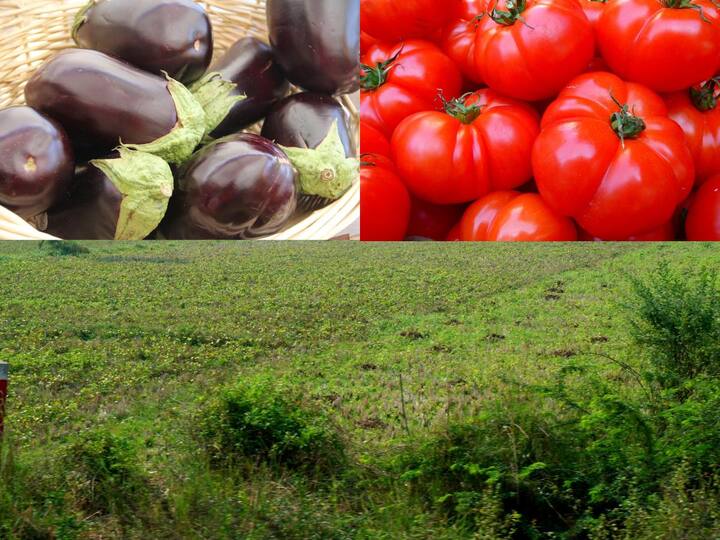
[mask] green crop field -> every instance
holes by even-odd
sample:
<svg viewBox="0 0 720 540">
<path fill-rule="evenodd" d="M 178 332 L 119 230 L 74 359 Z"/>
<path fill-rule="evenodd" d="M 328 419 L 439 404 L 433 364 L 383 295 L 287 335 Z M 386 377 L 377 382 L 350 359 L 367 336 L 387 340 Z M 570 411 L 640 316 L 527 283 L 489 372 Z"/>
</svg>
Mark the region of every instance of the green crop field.
<svg viewBox="0 0 720 540">
<path fill-rule="evenodd" d="M 720 454 L 720 428 L 695 428 L 695 424 L 720 413 L 720 392 L 661 381 L 651 368 L 654 356 L 631 333 L 633 288 L 628 275 L 649 281 L 664 261 L 679 276 L 695 276 L 701 267 L 718 267 L 720 251 L 708 244 L 487 245 L 447 244 L 364 245 L 359 243 L 84 243 L 90 252 L 81 256 L 53 255 L 47 243 L 0 243 L 0 360 L 11 363 L 5 439 L 0 448 L 0 539 L 190 538 L 285 539 L 720 538 L 717 480 L 713 472 Z"/>
</svg>

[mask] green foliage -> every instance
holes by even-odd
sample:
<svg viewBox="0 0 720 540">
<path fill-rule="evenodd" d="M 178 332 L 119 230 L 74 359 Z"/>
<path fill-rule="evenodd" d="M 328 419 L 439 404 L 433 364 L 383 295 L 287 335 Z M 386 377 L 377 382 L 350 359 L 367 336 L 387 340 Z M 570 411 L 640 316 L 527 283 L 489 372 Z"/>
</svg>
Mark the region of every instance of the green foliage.
<svg viewBox="0 0 720 540">
<path fill-rule="evenodd" d="M 53 256 L 72 256 L 76 257 L 90 253 L 90 250 L 82 244 L 74 241 L 43 241 L 39 244 L 41 248 L 45 248 L 48 253 Z"/>
<path fill-rule="evenodd" d="M 720 291 L 716 270 L 705 268 L 698 271 L 682 271 L 671 268 L 666 262 L 645 279 L 632 278 L 634 297 L 628 307 L 631 323 L 631 334 L 638 345 L 648 354 L 655 369 L 655 374 L 660 385 L 666 388 L 681 385 L 683 380 L 705 374 L 716 376 L 720 375 Z"/>
<path fill-rule="evenodd" d="M 332 473 L 344 463 L 345 458 L 343 441 L 337 431 L 317 408 L 312 409 L 303 404 L 301 397 L 292 390 L 261 379 L 257 381 L 246 381 L 222 391 L 205 405 L 198 421 L 198 430 L 212 461 L 216 463 L 233 464 L 244 461 L 267 463 L 271 465 L 314 472 Z"/>
</svg>

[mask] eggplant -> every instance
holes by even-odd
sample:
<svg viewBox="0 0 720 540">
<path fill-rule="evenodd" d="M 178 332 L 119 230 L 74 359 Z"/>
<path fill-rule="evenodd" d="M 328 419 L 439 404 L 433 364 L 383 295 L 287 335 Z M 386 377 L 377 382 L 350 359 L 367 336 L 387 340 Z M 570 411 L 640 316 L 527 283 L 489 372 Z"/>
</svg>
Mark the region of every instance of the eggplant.
<svg viewBox="0 0 720 540">
<path fill-rule="evenodd" d="M 210 107 L 218 102 L 216 93 L 204 91 L 209 81 L 217 77 L 236 85 L 229 90 L 229 96 L 245 96 L 243 100 L 233 104 L 228 112 L 222 100 L 218 116 L 226 116 L 214 130 L 210 129 L 212 138 L 219 138 L 239 131 L 253 124 L 263 118 L 274 104 L 288 93 L 290 85 L 280 67 L 276 62 L 270 46 L 253 37 L 246 37 L 239 40 L 218 60 L 210 68 L 208 74 L 190 88 L 206 110 L 209 117 L 215 117 Z"/>
<path fill-rule="evenodd" d="M 159 75 L 166 73 L 172 78 L 187 84 L 196 80 L 204 74 L 211 61 L 213 52 L 212 30 L 210 20 L 202 7 L 191 0 L 91 0 L 77 13 L 72 29 L 72 36 L 78 47 L 96 50 L 125 61 L 141 69 Z"/>
<path fill-rule="evenodd" d="M 359 162 L 356 156 L 356 148 L 348 123 L 348 115 L 338 101 L 332 97 L 324 94 L 310 93 L 300 93 L 289 96 L 276 104 L 267 116 L 262 129 L 262 135 L 280 145 L 299 172 L 301 206 L 306 209 L 316 208 L 340 197 L 352 186 L 359 174 Z"/>
<path fill-rule="evenodd" d="M 79 156 L 99 157 L 106 154 L 121 143 L 130 148 L 155 154 L 171 163 L 181 163 L 187 160 L 204 135 L 206 117 L 201 106 L 184 85 L 173 79 L 166 79 L 147 73 L 98 51 L 83 49 L 68 49 L 58 53 L 39 68 L 25 87 L 25 96 L 27 104 L 55 119 L 65 128 Z"/>
<path fill-rule="evenodd" d="M 118 154 L 106 159 L 95 160 L 77 167 L 71 188 L 60 201 L 47 212 L 45 231 L 60 238 L 71 240 L 138 240 L 146 238 L 156 228 L 166 213 L 169 201 L 173 191 L 173 177 L 169 165 L 157 156 L 120 147 Z"/>
<path fill-rule="evenodd" d="M 271 43 L 277 59 L 291 82 L 306 90 L 331 94 L 347 94 L 359 89 L 359 65 L 360 19 L 359 0 L 267 0 L 267 20 Z"/>
<path fill-rule="evenodd" d="M 179 181 L 178 198 L 166 221 L 161 225 L 160 234 L 167 239 L 246 239 L 266 236 L 279 231 L 295 212 L 297 200 L 297 174 L 287 157 L 280 148 L 261 136 L 247 133 L 239 133 L 220 139 L 201 149 L 183 168 Z"/>
<path fill-rule="evenodd" d="M 0 204 L 26 219 L 42 213 L 60 197 L 71 181 L 74 167 L 74 156 L 69 138 L 60 125 L 29 107 L 19 106 L 0 110 Z"/>
</svg>

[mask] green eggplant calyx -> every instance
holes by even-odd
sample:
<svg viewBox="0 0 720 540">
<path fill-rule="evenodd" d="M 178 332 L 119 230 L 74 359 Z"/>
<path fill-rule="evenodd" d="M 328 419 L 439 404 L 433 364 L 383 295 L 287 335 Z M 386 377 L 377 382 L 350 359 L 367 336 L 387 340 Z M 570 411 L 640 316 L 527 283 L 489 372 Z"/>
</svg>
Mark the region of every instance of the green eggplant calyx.
<svg viewBox="0 0 720 540">
<path fill-rule="evenodd" d="M 71 30 L 71 36 L 74 42 L 78 44 L 77 34 L 80 28 L 87 20 L 87 13 L 95 4 L 97 0 L 91 0 L 77 12 L 74 18 Z"/>
<path fill-rule="evenodd" d="M 122 146 L 118 148 L 120 158 L 94 160 L 89 162 L 105 174 L 123 196 L 115 236 L 115 240 L 140 240 L 145 238 L 157 227 L 167 211 L 169 201 L 173 191 L 173 175 L 168 163 L 161 158 L 154 155 Z"/>
<path fill-rule="evenodd" d="M 127 148 L 153 154 L 172 164 L 180 165 L 187 161 L 202 140 L 205 133 L 206 116 L 202 106 L 188 89 L 181 83 L 166 75 L 168 82 L 168 90 L 174 102 L 177 113 L 177 124 L 168 134 L 149 143 L 141 144 L 124 144 Z"/>
<path fill-rule="evenodd" d="M 611 114 L 610 119 L 611 127 L 620 139 L 623 147 L 625 139 L 632 139 L 637 137 L 646 129 L 646 125 L 642 119 L 630 112 L 628 104 L 621 104 L 611 93 L 611 98 L 620 110 Z"/>
<path fill-rule="evenodd" d="M 205 75 L 200 79 L 192 84 L 189 89 L 204 110 L 206 115 L 206 123 L 205 127 L 206 139 L 208 139 L 210 134 L 218 127 L 228 114 L 235 104 L 247 98 L 246 96 L 236 92 L 237 85 L 224 79 L 221 74 L 217 72 L 213 72 Z"/>
<path fill-rule="evenodd" d="M 336 200 L 349 190 L 359 176 L 359 159 L 347 157 L 339 133 L 337 119 L 333 124 L 326 137 L 318 147 L 314 149 L 280 146 L 289 158 L 299 175 L 300 191 L 301 195 L 313 195 L 332 200 Z"/>
</svg>

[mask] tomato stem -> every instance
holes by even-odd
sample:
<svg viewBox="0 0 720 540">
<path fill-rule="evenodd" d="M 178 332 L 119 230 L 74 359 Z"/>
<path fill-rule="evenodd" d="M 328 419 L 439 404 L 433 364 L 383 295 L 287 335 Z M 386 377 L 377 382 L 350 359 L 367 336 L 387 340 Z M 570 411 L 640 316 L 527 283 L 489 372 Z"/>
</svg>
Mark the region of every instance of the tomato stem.
<svg viewBox="0 0 720 540">
<path fill-rule="evenodd" d="M 702 21 L 710 23 L 711 21 L 705 17 L 702 7 L 699 5 L 694 3 L 693 0 L 662 0 L 662 2 L 667 8 L 678 9 L 692 9 L 697 10 L 699 14 Z"/>
<path fill-rule="evenodd" d="M 631 113 L 627 104 L 621 104 L 615 97 L 610 94 L 612 101 L 621 109 L 613 113 L 610 118 L 611 127 L 620 139 L 623 146 L 625 139 L 632 139 L 638 137 L 646 128 L 644 121 Z"/>
<path fill-rule="evenodd" d="M 444 109 L 447 114 L 455 118 L 464 124 L 471 124 L 482 112 L 482 106 L 475 104 L 467 106 L 466 101 L 469 96 L 473 95 L 472 91 L 456 99 L 446 100 L 441 92 L 439 96 L 443 104 Z"/>
<path fill-rule="evenodd" d="M 505 5 L 505 10 L 498 9 L 497 3 L 490 14 L 490 17 L 498 24 L 506 26 L 511 26 L 518 20 L 530 28 L 532 28 L 527 24 L 522 15 L 526 7 L 526 0 L 506 0 Z"/>
<path fill-rule="evenodd" d="M 374 90 L 385 84 L 389 71 L 394 67 L 394 63 L 402 52 L 402 47 L 394 56 L 383 62 L 379 62 L 374 66 L 369 66 L 362 63 L 361 67 L 363 74 L 360 79 L 360 84 L 363 89 L 368 90 Z"/>
<path fill-rule="evenodd" d="M 717 106 L 718 96 L 717 92 L 719 83 L 718 78 L 712 78 L 702 84 L 699 88 L 693 87 L 689 89 L 690 98 L 694 106 L 701 111 L 708 111 L 713 110 Z"/>
</svg>

